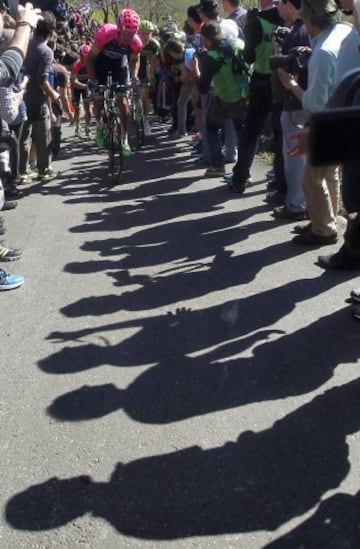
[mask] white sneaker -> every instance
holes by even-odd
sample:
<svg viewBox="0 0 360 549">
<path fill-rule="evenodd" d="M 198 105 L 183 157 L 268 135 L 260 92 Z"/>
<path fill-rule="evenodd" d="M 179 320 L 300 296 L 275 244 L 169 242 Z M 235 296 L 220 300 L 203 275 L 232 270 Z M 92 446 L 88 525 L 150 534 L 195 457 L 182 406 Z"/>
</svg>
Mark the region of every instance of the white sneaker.
<svg viewBox="0 0 360 549">
<path fill-rule="evenodd" d="M 150 124 L 148 120 L 144 120 L 144 134 L 145 136 L 149 136 L 153 133 L 152 132 Z"/>
</svg>

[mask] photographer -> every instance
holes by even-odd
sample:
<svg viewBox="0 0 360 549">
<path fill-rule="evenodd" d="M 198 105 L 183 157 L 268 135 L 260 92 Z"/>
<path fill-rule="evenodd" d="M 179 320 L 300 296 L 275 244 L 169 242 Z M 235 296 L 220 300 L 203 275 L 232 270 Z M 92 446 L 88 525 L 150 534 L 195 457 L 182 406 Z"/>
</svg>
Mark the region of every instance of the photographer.
<svg viewBox="0 0 360 549">
<path fill-rule="evenodd" d="M 305 125 L 309 118 L 309 114 L 302 108 L 302 103 L 287 89 L 283 99 L 283 110 L 281 115 L 282 145 L 286 186 L 285 205 L 274 208 L 274 218 L 296 221 L 306 218 L 306 203 L 302 185 L 306 156 L 302 155 L 293 157 L 286 154 L 291 145 L 289 136 L 298 128 Z M 270 57 L 270 66 L 275 69 L 282 67 L 290 73 L 296 73 L 299 85 L 305 90 L 307 86 L 307 63 L 310 55 L 309 40 L 305 26 L 299 15 L 301 0 L 284 0 L 279 7 L 280 14 L 286 23 L 290 25 L 289 32 L 284 35 L 281 48 L 281 54 Z"/>
<path fill-rule="evenodd" d="M 201 94 L 208 93 L 212 85 L 212 92 L 205 122 L 206 133 L 212 166 L 207 170 L 205 175 L 210 177 L 223 175 L 225 171 L 224 166 L 225 160 L 222 154 L 219 130 L 224 127 L 225 119 L 232 119 L 239 139 L 246 108 L 249 91 L 249 77 L 246 66 L 242 58 L 243 42 L 239 39 L 227 40 L 221 32 L 221 25 L 212 21 L 203 25 L 201 31 L 207 51 L 206 55 L 201 60 L 200 68 L 198 58 L 193 59 L 195 72 L 198 78 L 198 87 Z"/>
<path fill-rule="evenodd" d="M 355 25 L 351 31 L 342 43 L 338 56 L 335 75 L 335 86 L 339 85 L 331 101 L 331 106 L 337 107 L 341 107 L 345 106 L 346 98 L 341 96 L 341 92 L 342 86 L 341 82 L 348 72 L 360 68 L 360 53 L 359 49 L 360 41 L 359 33 L 360 29 L 360 0 L 342 0 L 341 5 L 343 9 L 350 10 L 354 9 Z M 355 159 L 342 163 L 342 199 L 344 207 L 351 218 L 355 212 L 360 212 L 360 188 L 359 184 L 360 176 L 360 159 Z M 346 237 L 344 244 L 340 247 L 339 251 L 330 255 L 322 256 L 318 256 L 318 262 L 320 266 L 326 269 L 360 269 L 360 250 L 355 250 L 349 246 Z"/>
<path fill-rule="evenodd" d="M 338 8 L 334 0 L 314 0 L 311 4 L 307 1 L 302 3 L 300 12 L 311 40 L 312 52 L 308 68 L 308 87 L 305 92 L 295 77 L 279 67 L 278 73 L 284 86 L 293 93 L 296 98 L 301 101 L 303 108 L 311 113 L 325 109 L 333 92 L 335 83 L 334 78 L 336 63 L 341 44 L 351 30 L 351 26 L 338 22 L 339 18 L 337 14 Z M 311 224 L 294 237 L 293 242 L 296 244 L 316 247 L 335 243 L 338 237 L 336 223 L 340 185 L 338 167 L 332 166 L 312 167 L 307 159 L 303 181 L 303 186 L 307 205 L 307 209 Z"/>
<path fill-rule="evenodd" d="M 255 155 L 258 138 L 268 116 L 272 110 L 271 70 L 269 66 L 269 57 L 273 52 L 272 42 L 265 37 L 277 27 L 283 24 L 277 9 L 273 4 L 272 0 L 260 0 L 260 10 L 254 9 L 248 11 L 246 24 L 244 30 L 245 39 L 244 58 L 245 62 L 253 65 L 253 73 L 251 77 L 249 106 L 239 144 L 239 150 L 238 161 L 233 171 L 232 181 L 229 187 L 231 191 L 241 194 L 244 192 L 250 169 Z"/>
</svg>

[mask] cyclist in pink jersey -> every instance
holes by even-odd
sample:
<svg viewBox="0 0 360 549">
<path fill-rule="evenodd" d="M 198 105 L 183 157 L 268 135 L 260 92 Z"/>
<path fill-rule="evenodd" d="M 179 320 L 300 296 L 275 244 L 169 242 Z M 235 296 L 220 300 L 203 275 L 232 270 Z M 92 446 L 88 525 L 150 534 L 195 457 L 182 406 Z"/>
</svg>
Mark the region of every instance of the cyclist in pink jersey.
<svg viewBox="0 0 360 549">
<path fill-rule="evenodd" d="M 82 99 L 84 111 L 85 111 L 85 135 L 89 137 L 91 136 L 90 127 L 91 111 L 90 113 L 90 92 L 87 84 L 88 80 L 88 77 L 85 65 L 86 58 L 90 50 L 90 46 L 86 44 L 83 44 L 80 49 L 80 58 L 74 64 L 71 69 L 71 74 L 70 79 L 72 95 L 72 100 L 74 107 L 75 136 L 81 138 L 83 135 L 80 129 L 80 104 Z"/>
<path fill-rule="evenodd" d="M 131 85 L 131 79 L 137 78 L 139 63 L 139 54 L 142 48 L 142 43 L 137 33 L 140 22 L 138 14 L 130 8 L 125 8 L 119 15 L 117 25 L 111 24 L 104 24 L 95 35 L 91 49 L 86 59 L 86 64 L 89 78 L 94 80 L 97 85 L 106 85 L 108 73 L 111 73 L 113 83 L 124 85 Z M 127 93 L 123 93 L 118 96 L 122 123 L 124 132 L 122 138 L 124 156 L 131 156 L 131 151 L 128 141 L 128 123 L 130 114 Z M 103 103 L 103 98 L 95 93 L 94 102 L 94 114 L 97 122 L 96 143 L 99 147 L 104 145 L 104 139 L 102 123 Z"/>
</svg>

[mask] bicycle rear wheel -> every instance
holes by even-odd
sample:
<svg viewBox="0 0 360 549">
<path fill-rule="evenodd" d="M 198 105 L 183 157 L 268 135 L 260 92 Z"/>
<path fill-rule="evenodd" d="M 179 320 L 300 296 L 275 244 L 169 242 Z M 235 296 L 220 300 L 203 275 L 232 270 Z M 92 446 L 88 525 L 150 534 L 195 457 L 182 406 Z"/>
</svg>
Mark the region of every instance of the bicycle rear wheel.
<svg viewBox="0 0 360 549">
<path fill-rule="evenodd" d="M 113 116 L 109 121 L 109 127 L 110 127 L 108 139 L 109 167 L 109 175 L 114 185 L 120 183 L 123 170 L 123 162 L 122 139 L 121 123 L 119 119 Z"/>
<path fill-rule="evenodd" d="M 135 99 L 133 106 L 133 110 L 132 119 L 134 127 L 135 135 L 135 140 L 136 148 L 141 148 L 144 144 L 144 120 L 143 107 L 142 103 L 140 99 Z"/>
</svg>

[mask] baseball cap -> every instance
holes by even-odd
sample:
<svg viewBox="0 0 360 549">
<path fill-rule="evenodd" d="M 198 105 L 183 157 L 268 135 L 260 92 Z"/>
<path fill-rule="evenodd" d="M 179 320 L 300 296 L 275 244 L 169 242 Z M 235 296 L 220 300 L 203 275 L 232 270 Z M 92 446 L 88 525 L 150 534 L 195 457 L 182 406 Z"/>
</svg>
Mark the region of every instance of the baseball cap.
<svg viewBox="0 0 360 549">
<path fill-rule="evenodd" d="M 302 18 L 307 18 L 316 17 L 330 13 L 334 13 L 339 9 L 335 1 L 336 0 L 301 0 L 301 6 L 299 14 Z"/>
</svg>

